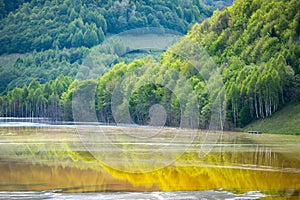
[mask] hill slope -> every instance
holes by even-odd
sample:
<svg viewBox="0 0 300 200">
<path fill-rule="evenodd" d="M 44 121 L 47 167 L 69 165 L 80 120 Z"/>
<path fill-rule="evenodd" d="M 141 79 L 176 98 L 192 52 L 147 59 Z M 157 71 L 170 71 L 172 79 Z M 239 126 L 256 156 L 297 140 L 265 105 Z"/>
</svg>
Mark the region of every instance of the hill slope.
<svg viewBox="0 0 300 200">
<path fill-rule="evenodd" d="M 298 100 L 300 92 L 299 66 L 300 48 L 299 36 L 300 32 L 300 11 L 295 7 L 300 7 L 300 2 L 295 0 L 279 0 L 275 2 L 271 0 L 262 1 L 258 0 L 238 0 L 230 7 L 226 8 L 222 11 L 215 11 L 213 16 L 202 23 L 194 26 L 192 30 L 188 33 L 188 37 L 202 45 L 221 69 L 227 96 L 227 121 L 229 125 L 242 127 L 254 120 L 271 116 L 289 102 Z M 156 80 L 161 79 L 165 82 L 172 81 L 180 83 L 180 79 L 168 80 L 174 69 L 182 76 L 186 78 L 186 82 L 190 82 L 197 95 L 200 114 L 200 128 L 208 128 L 212 103 L 212 95 L 217 94 L 219 87 L 214 91 L 207 91 L 206 83 L 203 79 L 203 74 L 199 73 L 186 59 L 180 58 L 169 51 L 162 56 L 161 66 L 156 69 Z M 171 117 L 166 119 L 170 126 L 177 125 L 180 117 L 178 100 L 160 86 L 150 85 L 146 89 L 146 94 L 138 89 L 131 99 L 132 117 L 143 124 L 149 120 L 147 113 L 153 102 L 158 102 L 171 109 L 166 112 Z M 124 74 L 134 68 L 130 65 L 126 66 L 118 65 L 100 79 L 99 83 L 97 107 L 101 119 L 113 120 L 110 106 L 112 90 L 115 84 L 120 78 L 118 74 Z M 193 52 L 193 45 L 187 47 L 185 42 L 178 42 L 175 46 L 180 49 L 185 49 L 191 53 Z M 150 70 L 147 74 L 140 75 L 140 79 L 151 76 Z M 194 113 L 186 111 L 186 117 Z M 137 109 L 139 103 L 144 104 Z M 185 109 L 188 105 L 180 105 Z M 192 100 L 192 95 L 187 97 Z M 137 63 L 132 65 L 138 67 Z M 128 87 L 131 87 L 128 80 Z M 125 82 L 123 87 L 127 87 Z"/>
<path fill-rule="evenodd" d="M 281 110 L 277 112 L 272 116 L 268 118 L 255 121 L 246 126 L 243 130 L 247 131 L 251 130 L 258 131 L 262 131 L 266 133 L 287 134 L 291 134 L 300 135 L 300 103 L 293 103 L 288 105 Z"/>
<path fill-rule="evenodd" d="M 232 3 L 232 0 L 226 0 L 214 1 L 208 0 L 203 3 L 199 0 L 186 1 L 132 0 L 106 1 L 84 0 L 59 0 L 55 1 L 45 0 L 20 0 L 14 1 L 0 0 L 0 94 L 4 94 L 16 87 L 21 87 L 25 84 L 27 85 L 34 79 L 42 83 L 56 79 L 60 74 L 73 77 L 76 75 L 78 67 L 81 63 L 82 58 L 87 54 L 90 48 L 102 42 L 109 33 L 109 35 L 131 29 L 151 26 L 152 27 L 164 27 L 184 33 L 196 22 L 200 22 L 205 18 L 211 16 L 213 10 L 223 7 Z"/>
<path fill-rule="evenodd" d="M 167 1 L 149 0 L 151 1 L 137 0 L 107 1 L 73 0 L 75 1 L 65 0 L 52 1 L 46 0 L 32 0 L 27 3 L 18 2 L 19 9 L 9 13 L 8 16 L 1 20 L 0 27 L 0 54 L 9 53 L 20 53 L 29 52 L 35 50 L 39 51 L 56 48 L 60 49 L 80 46 L 91 47 L 101 43 L 107 33 L 118 33 L 130 29 L 150 26 L 155 27 L 164 27 L 184 33 L 196 22 L 200 22 L 205 18 L 211 16 L 213 10 L 221 5 L 206 6 L 198 0 L 188 1 L 182 1 L 178 0 L 172 1 Z M 221 1 L 226 5 L 225 1 Z"/>
<path fill-rule="evenodd" d="M 257 119 L 264 119 L 271 116 L 281 108 L 291 102 L 299 100 L 300 96 L 300 36 L 300 11 L 296 8 L 300 7 L 300 0 L 264 0 L 236 0 L 232 6 L 220 11 L 215 11 L 212 17 L 199 24 L 195 25 L 186 37 L 202 45 L 220 68 L 225 86 L 227 101 L 227 114 L 226 119 L 230 127 L 242 127 Z M 98 88 L 96 96 L 96 107 L 98 118 L 104 122 L 113 122 L 113 115 L 111 106 L 112 94 L 116 85 L 122 78 L 123 74 L 134 71 L 147 64 L 154 66 L 143 74 L 135 73 L 127 78 L 133 82 L 128 81 L 121 85 L 128 91 L 132 91 L 132 88 L 137 88 L 128 101 L 119 105 L 124 107 L 128 105 L 131 116 L 136 123 L 145 124 L 149 122 L 149 110 L 153 104 L 160 104 L 166 106 L 166 125 L 177 126 L 182 116 L 192 119 L 199 117 L 199 128 L 208 128 L 210 124 L 213 95 L 218 96 L 220 87 L 209 91 L 203 77 L 204 75 L 197 71 L 189 61 L 167 50 L 162 56 L 159 63 L 149 58 L 135 61 L 129 64 L 122 63 L 115 65 L 112 69 L 97 80 Z M 96 82 L 83 82 L 79 83 L 75 81 L 61 97 L 61 108 L 68 120 L 72 118 L 71 102 L 74 91 L 88 87 Z M 142 87 L 138 81 L 133 81 L 137 78 L 147 80 L 155 79 L 166 85 L 171 85 L 175 91 L 184 92 L 177 96 L 161 84 L 149 84 Z M 193 43 L 189 47 L 184 39 L 173 47 L 185 52 L 193 54 Z M 209 73 L 211 68 L 209 59 L 203 57 L 205 64 L 202 72 Z M 181 82 L 190 84 L 187 89 L 180 87 Z M 196 102 L 198 105 L 200 117 L 193 107 Z M 178 101 L 183 96 L 190 101 Z M 12 102 L 10 95 L 5 101 Z M 15 108 L 13 103 L 10 108 Z M 193 89 L 193 93 L 188 91 Z"/>
<path fill-rule="evenodd" d="M 216 62 L 222 67 L 224 80 L 227 93 L 228 107 L 227 119 L 237 126 L 244 126 L 254 119 L 263 118 L 270 116 L 288 102 L 299 100 L 300 94 L 300 80 L 299 76 L 300 70 L 300 12 L 298 8 L 300 7 L 300 1 L 296 0 L 276 0 L 278 1 L 268 0 L 263 1 L 257 0 L 236 0 L 232 6 L 227 8 L 222 11 L 216 11 L 213 16 L 199 25 L 194 26 L 189 35 L 203 45 Z"/>
</svg>

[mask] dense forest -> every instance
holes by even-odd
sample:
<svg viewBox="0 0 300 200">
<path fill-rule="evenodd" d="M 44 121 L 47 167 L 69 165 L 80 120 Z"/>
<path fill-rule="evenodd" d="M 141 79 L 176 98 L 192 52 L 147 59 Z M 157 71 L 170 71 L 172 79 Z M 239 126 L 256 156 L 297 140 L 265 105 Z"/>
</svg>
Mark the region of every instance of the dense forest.
<svg viewBox="0 0 300 200">
<path fill-rule="evenodd" d="M 299 10 L 300 2 L 296 0 L 284 1 L 274 1 L 268 0 L 263 2 L 259 0 L 245 1 L 240 0 L 235 2 L 233 6 L 215 13 L 212 18 L 206 20 L 200 25 L 195 25 L 189 34 L 193 37 L 206 48 L 208 52 L 223 69 L 223 77 L 227 91 L 228 109 L 228 120 L 233 122 L 236 125 L 243 126 L 254 119 L 263 118 L 270 116 L 276 111 L 287 103 L 293 101 L 299 101 L 300 93 L 300 70 L 300 41 L 299 37 L 300 33 L 300 14 Z"/>
<path fill-rule="evenodd" d="M 21 87 L 25 84 L 27 85 L 34 79 L 41 83 L 45 83 L 56 78 L 61 74 L 74 77 L 82 60 L 89 52 L 90 48 L 102 42 L 106 37 L 126 30 L 143 27 L 164 27 L 184 33 L 196 22 L 200 22 L 204 19 L 212 15 L 213 10 L 229 5 L 231 1 L 219 0 L 221 1 L 208 1 L 204 4 L 197 0 L 189 1 L 159 1 L 155 0 L 147 1 L 138 0 L 132 1 L 127 0 L 119 1 L 96 1 L 82 0 L 70 1 L 58 0 L 54 1 L 44 0 L 24 0 L 12 1 L 0 0 L 1 21 L 0 26 L 0 94 L 4 94 L 16 87 Z"/>
<path fill-rule="evenodd" d="M 8 0 L 0 0 L 0 19 L 2 19 L 6 17 L 9 13 L 14 11 L 19 8 L 22 4 L 26 2 L 30 2 L 32 0 L 16 0 L 12 1 Z"/>
<path fill-rule="evenodd" d="M 84 46 L 89 48 L 102 42 L 107 34 L 112 33 L 117 33 L 134 28 L 151 26 L 152 27 L 163 27 L 175 30 L 184 33 L 195 23 L 201 21 L 205 18 L 211 16 L 213 9 L 222 5 L 209 6 L 202 4 L 199 0 L 187 1 L 182 1 L 178 0 L 172 1 L 160 1 L 154 0 L 148 1 L 136 0 L 108 1 L 70 0 L 57 0 L 53 1 L 47 0 L 33 0 L 28 2 L 26 1 L 6 2 L 2 2 L 4 8 L 9 13 L 6 17 L 2 19 L 0 26 L 0 54 L 9 53 L 23 53 L 30 52 L 34 50 L 38 51 L 59 48 L 59 49 Z M 14 12 L 9 12 L 14 8 L 19 8 Z"/>
<path fill-rule="evenodd" d="M 201 23 L 194 25 L 185 37 L 202 45 L 207 52 L 211 56 L 221 72 L 225 88 L 227 101 L 226 128 L 237 127 L 242 127 L 253 120 L 268 117 L 288 103 L 300 100 L 300 13 L 298 9 L 300 5 L 299 0 L 268 0 L 264 1 L 256 0 L 236 0 L 232 6 L 214 12 L 211 18 L 206 19 Z M 152 104 L 162 104 L 166 110 L 166 126 L 178 126 L 181 118 L 187 116 L 199 118 L 199 128 L 208 128 L 212 110 L 212 100 L 219 91 L 209 91 L 202 72 L 197 71 L 188 60 L 177 55 L 170 50 L 163 53 L 158 61 L 150 57 L 133 61 L 129 63 L 119 63 L 97 80 L 88 80 L 84 81 L 72 80 L 80 61 L 87 54 L 73 52 L 75 58 L 71 59 L 72 52 L 65 45 L 53 47 L 54 40 L 49 47 L 55 58 L 52 63 L 63 61 L 70 64 L 66 65 L 66 74 L 71 77 L 60 76 L 55 80 L 49 82 L 45 79 L 41 80 L 41 84 L 34 80 L 28 85 L 18 88 L 10 87 L 10 91 L 4 88 L 9 93 L 0 97 L 0 116 L 51 116 L 57 119 L 72 120 L 72 94 L 78 90 L 93 84 L 97 85 L 96 99 L 95 104 L 98 120 L 102 122 L 114 123 L 114 113 L 112 113 L 112 97 L 114 88 L 119 87 L 117 83 L 121 81 L 125 73 L 138 71 L 142 66 L 151 65 L 151 69 L 142 74 L 132 74 L 132 78 L 139 76 L 140 79 L 153 79 L 154 84 L 139 85 L 139 82 L 122 81 L 124 90 L 136 89 L 128 100 L 129 110 L 133 121 L 138 124 L 149 124 L 150 117 L 148 112 Z M 15 65 L 27 58 L 33 64 L 36 56 L 48 55 L 44 51 L 16 59 Z M 183 94 L 188 101 L 182 101 L 183 98 L 175 94 L 182 82 L 187 82 L 192 88 L 185 88 Z M 105 20 L 107 27 L 104 31 L 104 35 L 115 29 L 110 26 L 114 24 L 105 19 L 116 19 L 108 16 L 104 12 L 100 12 Z M 188 27 L 193 23 L 204 19 L 204 15 L 189 20 L 185 18 L 184 5 L 182 6 L 183 15 L 177 15 L 191 23 L 181 27 Z M 185 46 L 184 38 L 171 48 L 181 48 L 192 53 L 193 49 Z M 197 102 L 198 116 L 193 116 L 193 102 Z M 198 10 L 210 7 L 195 3 Z M 88 45 L 79 45 L 83 51 L 88 51 Z M 32 105 L 42 105 L 36 109 L 29 106 Z M 171 90 L 163 85 L 174 85 Z M 160 25 L 168 27 L 163 21 L 159 21 Z M 211 10 L 207 9 L 203 14 L 208 15 Z M 154 8 L 152 1 L 145 1 Z M 84 25 L 91 26 L 90 22 L 83 22 Z M 173 8 L 169 4 L 165 1 L 167 8 Z M 11 71 L 0 70 L 9 75 Z M 28 108 L 33 109 L 31 113 L 27 113 Z M 28 91 L 38 91 L 37 95 Z M 38 104 L 33 104 L 33 96 Z M 116 3 L 122 5 L 126 1 Z M 209 70 L 209 65 L 203 69 Z M 129 17 L 123 13 L 122 17 Z M 73 68 L 74 72 L 67 70 Z M 119 32 L 127 28 L 115 31 Z M 202 1 L 208 3 L 213 1 Z M 59 71 L 65 69 L 60 67 Z M 54 106 L 56 111 L 52 112 Z M 188 6 L 191 10 L 194 7 Z M 47 67 L 43 68 L 47 72 Z M 8 83 L 13 80 L 7 80 Z"/>
</svg>

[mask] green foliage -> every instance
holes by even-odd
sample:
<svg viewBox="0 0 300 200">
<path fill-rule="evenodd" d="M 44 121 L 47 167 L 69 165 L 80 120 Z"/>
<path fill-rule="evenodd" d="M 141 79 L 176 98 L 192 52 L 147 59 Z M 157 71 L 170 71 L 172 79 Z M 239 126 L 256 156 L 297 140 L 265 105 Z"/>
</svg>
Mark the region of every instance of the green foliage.
<svg viewBox="0 0 300 200">
<path fill-rule="evenodd" d="M 130 115 L 132 122 L 142 125 L 157 124 L 162 122 L 153 122 L 151 116 L 151 110 L 153 105 L 159 104 L 165 109 L 166 121 L 163 125 L 172 126 L 188 126 L 185 124 L 181 124 L 183 116 L 187 119 L 191 117 L 196 118 L 202 117 L 199 127 L 203 128 L 207 128 L 210 115 L 209 96 L 207 89 L 200 75 L 192 70 L 193 67 L 189 65 L 186 60 L 175 55 L 170 52 L 165 52 L 162 57 L 159 64 L 151 58 L 136 60 L 129 64 L 121 63 L 116 65 L 107 73 L 100 77 L 97 90 L 96 103 L 96 110 L 99 121 L 110 123 L 115 122 L 115 118 L 118 114 L 113 115 L 112 110 L 112 96 L 116 88 L 122 88 L 122 92 L 117 94 L 117 104 L 121 110 L 124 107 L 129 109 Z M 197 104 L 200 110 L 199 116 L 193 116 L 195 113 L 193 103 Z M 151 65 L 145 72 L 143 67 Z M 193 87 L 195 93 L 190 92 Z M 195 96 L 197 99 L 192 100 Z"/>
<path fill-rule="evenodd" d="M 299 59 L 300 55 L 298 50 L 299 36 L 297 32 L 299 11 L 292 8 L 300 6 L 298 1 L 267 1 L 263 3 L 259 1 L 241 0 L 235 2 L 233 6 L 220 11 L 216 11 L 212 17 L 199 25 L 195 25 L 188 35 L 194 40 L 203 45 L 214 59 L 217 64 L 222 65 L 222 73 L 227 96 L 227 120 L 234 126 L 243 127 L 253 120 L 270 116 L 288 102 L 298 100 L 299 89 Z M 160 59 L 163 68 L 151 73 L 157 75 L 157 80 L 163 73 L 165 78 L 175 69 L 192 83 L 193 89 L 197 94 L 200 116 L 200 127 L 207 128 L 209 123 L 211 109 L 210 98 L 216 91 L 208 92 L 201 75 L 196 71 L 185 61 L 167 52 Z M 118 66 L 99 80 L 100 84 L 98 96 L 98 108 L 100 119 L 105 121 L 105 115 L 112 109 L 110 104 L 112 89 L 123 74 L 128 73 L 126 65 Z M 143 87 L 133 93 L 131 104 L 132 108 L 131 112 L 135 121 L 144 124 L 149 120 L 147 113 L 150 105 L 161 101 L 155 97 L 160 87 Z M 180 103 L 171 97 L 167 101 L 178 108 Z M 188 105 L 183 104 L 184 109 L 183 116 L 188 116 L 193 113 L 188 111 Z M 109 114 L 109 121 L 113 120 L 113 115 Z M 178 112 L 174 116 L 178 117 Z"/>
<path fill-rule="evenodd" d="M 244 127 L 253 120 L 272 116 L 277 111 L 287 103 L 299 100 L 300 88 L 300 52 L 299 29 L 300 15 L 299 10 L 300 2 L 296 0 L 268 0 L 264 1 L 256 0 L 236 0 L 232 6 L 219 11 L 215 11 L 212 17 L 194 26 L 188 35 L 192 40 L 201 44 L 220 67 L 226 91 L 227 103 L 227 114 L 226 118 L 231 126 Z M 115 87 L 121 87 L 126 91 L 132 91 L 129 101 L 118 102 L 121 109 L 128 106 L 133 121 L 139 124 L 148 124 L 150 119 L 149 110 L 153 104 L 160 104 L 165 107 L 167 116 L 167 126 L 178 126 L 181 117 L 200 118 L 199 128 L 208 128 L 212 110 L 212 101 L 220 92 L 218 87 L 209 91 L 203 77 L 211 69 L 208 63 L 200 73 L 186 60 L 168 51 L 160 57 L 159 64 L 152 57 L 136 60 L 128 64 L 118 63 L 108 72 L 101 76 L 98 82 L 96 97 L 96 110 L 99 121 L 109 123 L 114 122 L 112 110 L 112 95 Z M 203 20 L 205 16 L 210 15 L 211 9 L 198 1 L 129 1 L 129 0 L 101 2 L 83 1 L 65 1 L 63 6 L 57 6 L 61 15 L 60 20 L 64 20 L 67 30 L 61 30 L 47 33 L 40 37 L 34 37 L 36 42 L 30 42 L 30 34 L 23 34 L 21 40 L 18 36 L 13 40 L 4 34 L 1 40 L 4 52 L 9 52 L 7 40 L 17 41 L 21 51 L 32 48 L 33 43 L 38 50 L 50 48 L 60 48 L 74 46 L 78 47 L 82 46 L 91 47 L 103 41 L 105 33 L 117 33 L 131 28 L 142 27 L 151 25 L 171 28 L 183 32 L 193 23 Z M 75 82 L 67 90 L 60 86 L 56 88 L 63 119 L 72 120 L 71 108 L 72 94 L 80 88 L 84 88 L 85 84 L 89 85 L 89 81 Z M 49 83 L 42 90 L 36 82 L 32 82 L 28 87 L 28 94 L 37 105 L 44 105 L 52 94 Z M 19 110 L 13 105 L 19 105 L 17 99 L 21 92 L 16 89 L 0 99 L 3 103 L 2 113 L 7 113 L 6 105 L 10 106 L 10 116 Z M 62 50 L 67 56 L 60 55 L 60 62 L 64 60 L 72 66 L 80 62 L 84 53 L 81 49 L 74 49 L 70 52 Z M 18 71 L 2 67 L 1 73 L 8 76 L 2 82 L 14 87 L 18 84 L 12 80 L 19 76 Z M 108 53 L 116 59 L 126 50 L 117 43 L 111 47 L 105 47 L 99 51 L 104 55 Z M 38 63 L 32 56 L 25 56 L 15 62 L 16 68 L 23 66 L 31 66 Z M 20 11 L 7 17 L 7 22 L 11 22 L 22 16 Z M 194 116 L 193 102 L 197 102 L 200 116 Z M 193 49 L 186 48 L 179 42 L 175 46 L 193 54 Z M 138 70 L 146 64 L 152 65 L 151 69 L 144 72 Z M 191 94 L 188 87 L 180 88 L 183 82 L 188 83 L 196 97 Z M 54 3 L 44 1 L 43 7 L 55 7 Z M 207 5 L 216 5 L 221 2 L 206 0 Z M 55 16 L 48 11 L 48 19 L 55 21 Z M 29 9 L 32 3 L 22 7 L 19 11 Z M 84 72 L 90 69 L 88 65 L 80 72 L 84 77 Z M 174 85 L 171 91 L 162 85 Z M 106 57 L 102 56 L 96 61 L 105 61 Z M 64 18 L 64 13 L 70 13 L 70 18 Z M 100 17 L 96 19 L 96 12 L 101 13 Z M 50 50 L 46 55 L 56 54 Z M 4 26 L 4 32 L 10 29 Z M 148 81 L 152 84 L 142 85 Z M 32 93 L 34 87 L 38 88 Z M 34 112 L 40 113 L 41 109 Z M 46 64 L 40 62 L 41 66 Z M 177 92 L 177 96 L 172 93 Z"/>
<path fill-rule="evenodd" d="M 129 101 L 129 107 L 130 115 L 133 121 L 137 124 L 142 125 L 146 125 L 151 124 L 156 125 L 163 122 L 156 122 L 154 118 L 149 115 L 156 113 L 151 113 L 151 107 L 157 104 L 163 106 L 166 112 L 166 121 L 165 125 L 170 126 L 179 126 L 180 122 L 180 115 L 176 115 L 176 113 L 180 113 L 180 105 L 175 105 L 177 106 L 172 105 L 172 101 L 178 100 L 174 94 L 172 96 L 172 91 L 165 87 L 160 85 L 152 84 L 147 84 L 142 86 L 135 91 L 133 93 Z M 158 115 L 157 117 L 159 120 L 160 118 Z"/>
<path fill-rule="evenodd" d="M 32 0 L 12 0 L 14 1 L 8 0 L 0 0 L 0 19 L 2 19 L 8 15 L 9 13 L 14 11 L 20 7 L 23 3 L 29 2 Z"/>
<path fill-rule="evenodd" d="M 45 84 L 41 84 L 35 80 L 31 81 L 29 85 L 26 85 L 21 88 L 15 88 L 8 92 L 7 96 L 0 96 L 0 117 L 46 117 L 51 119 L 56 120 L 62 119 L 61 105 L 63 95 L 68 89 L 73 80 L 69 77 L 63 76 L 59 76 L 57 79 L 50 81 Z"/>
<path fill-rule="evenodd" d="M 173 1 L 166 1 L 152 0 L 148 1 L 142 0 L 90 1 L 86 0 L 66 1 L 56 1 L 44 0 L 40 1 L 34 0 L 22 0 L 14 1 L 0 0 L 1 21 L 0 26 L 0 54 L 11 53 L 26 53 L 34 50 L 39 51 L 58 48 L 82 47 L 80 46 L 90 47 L 94 46 L 102 42 L 106 33 L 119 33 L 126 30 L 144 27 L 164 27 L 185 33 L 191 25 L 197 22 L 201 22 L 204 18 L 211 16 L 213 10 L 221 6 L 208 2 L 207 6 L 196 0 L 190 2 L 177 0 Z M 228 1 L 222 0 L 223 3 Z"/>
<path fill-rule="evenodd" d="M 258 0 L 238 0 L 230 7 L 226 8 L 222 11 L 216 11 L 212 17 L 206 20 L 201 25 L 195 25 L 189 34 L 197 41 L 203 45 L 218 64 L 224 66 L 223 71 L 223 77 L 225 84 L 227 95 L 228 105 L 227 119 L 235 126 L 244 126 L 254 119 L 263 118 L 270 116 L 287 102 L 299 100 L 294 94 L 299 94 L 300 89 L 298 84 L 299 64 L 300 51 L 296 50 L 299 46 L 299 34 L 297 31 L 299 15 L 299 10 L 294 8 L 300 7 L 300 2 L 295 0 L 283 1 L 284 0 L 274 1 L 268 0 L 263 2 Z"/>
<path fill-rule="evenodd" d="M 207 6 L 196 1 L 186 3 L 179 1 L 159 1 L 155 0 L 147 1 L 98 1 L 76 0 L 77 1 L 22 0 L 13 1 L 1 0 L 0 5 L 1 16 L 0 17 L 0 59 L 0 94 L 5 94 L 16 87 L 21 87 L 29 84 L 32 80 L 36 80 L 41 83 L 45 83 L 56 78 L 60 75 L 75 77 L 79 66 L 84 58 L 88 54 L 88 49 L 104 41 L 106 33 L 116 33 L 130 29 L 149 26 L 164 27 L 177 30 L 181 32 L 186 32 L 189 26 L 196 22 L 199 22 L 206 17 L 212 15 L 212 10 L 219 7 L 208 2 Z M 109 47 L 103 48 L 103 55 L 94 58 L 99 63 L 104 63 L 108 66 L 99 66 L 106 69 L 110 65 L 107 61 L 115 58 L 115 63 L 121 60 L 128 62 L 134 60 L 134 54 L 129 58 L 118 58 L 125 52 L 125 48 L 116 41 Z M 195 20 L 188 22 L 183 10 L 191 15 Z M 189 12 L 192 10 L 199 10 L 194 12 Z"/>
<path fill-rule="evenodd" d="M 14 13 L 11 12 L 6 18 L 2 19 L 0 27 L 0 54 L 9 53 L 26 53 L 34 50 L 39 51 L 58 48 L 62 49 L 65 48 L 85 46 L 90 47 L 98 44 L 103 41 L 104 34 L 106 34 L 107 26 L 106 21 L 101 13 L 100 8 L 91 5 L 88 9 L 83 1 L 51 1 L 46 0 L 42 1 L 33 1 L 24 4 Z M 80 32 L 86 33 L 86 39 L 82 41 Z M 100 29 L 104 32 L 105 33 L 101 33 Z"/>
<path fill-rule="evenodd" d="M 87 54 L 89 50 L 83 47 L 75 49 L 63 50 L 49 50 L 41 52 L 34 52 L 30 54 L 15 56 L 16 58 L 11 57 L 13 56 L 1 56 L 0 61 L 2 60 L 2 63 L 0 65 L 0 83 L 1 81 L 0 93 L 4 94 L 16 87 L 21 87 L 29 84 L 32 80 L 36 80 L 41 83 L 45 83 L 56 78 L 61 75 L 74 77 L 77 73 L 79 66 L 84 58 Z"/>
</svg>

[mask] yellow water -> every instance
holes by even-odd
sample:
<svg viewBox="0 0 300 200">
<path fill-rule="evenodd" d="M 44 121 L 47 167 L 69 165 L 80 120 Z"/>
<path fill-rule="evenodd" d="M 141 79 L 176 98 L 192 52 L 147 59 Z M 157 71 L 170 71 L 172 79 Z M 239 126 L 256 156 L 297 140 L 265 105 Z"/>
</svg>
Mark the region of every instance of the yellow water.
<svg viewBox="0 0 300 200">
<path fill-rule="evenodd" d="M 203 156 L 199 153 L 197 144 L 201 142 L 201 136 L 195 138 L 191 146 L 182 153 L 173 149 L 168 153 L 175 154 L 176 159 L 164 166 L 160 165 L 152 170 L 147 166 L 154 163 L 143 162 L 139 159 L 133 160 L 134 157 L 113 165 L 108 162 L 100 160 L 96 155 L 87 151 L 74 128 L 0 128 L 0 147 L 0 191 L 36 191 L 61 189 L 65 192 L 125 191 L 180 191 L 221 190 L 233 191 L 237 193 L 243 193 L 249 191 L 261 191 L 265 194 L 279 195 L 294 195 L 298 199 L 300 187 L 300 178 L 299 137 L 295 136 L 261 135 L 250 135 L 243 133 L 224 133 L 212 150 Z M 119 159 L 123 156 L 128 156 L 128 154 L 115 156 Z M 140 170 L 134 173 L 135 169 L 129 170 L 134 167 Z M 170 154 L 162 154 L 166 157 Z M 159 155 L 157 159 L 163 159 Z M 115 130 L 110 127 L 111 132 Z M 136 162 L 141 162 L 139 166 Z M 148 169 L 143 170 L 144 166 Z M 123 168 L 127 170 L 122 172 Z M 176 148 L 180 149 L 180 145 Z"/>
</svg>

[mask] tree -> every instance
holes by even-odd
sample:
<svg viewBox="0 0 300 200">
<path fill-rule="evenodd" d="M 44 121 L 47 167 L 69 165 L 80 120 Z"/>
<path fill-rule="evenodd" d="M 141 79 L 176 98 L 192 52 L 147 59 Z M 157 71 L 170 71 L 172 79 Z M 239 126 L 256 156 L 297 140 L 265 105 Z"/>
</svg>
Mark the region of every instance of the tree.
<svg viewBox="0 0 300 200">
<path fill-rule="evenodd" d="M 104 41 L 105 37 L 104 33 L 101 27 L 97 29 L 97 31 L 98 43 L 102 43 Z"/>
<path fill-rule="evenodd" d="M 99 40 L 97 34 L 95 30 L 91 30 L 89 29 L 84 33 L 83 38 L 84 47 L 85 46 L 87 47 L 90 48 L 98 44 L 99 44 Z"/>
<path fill-rule="evenodd" d="M 73 35 L 71 43 L 73 47 L 78 47 L 83 46 L 84 42 L 84 38 L 83 34 L 81 30 L 77 30 L 75 34 Z"/>
</svg>

